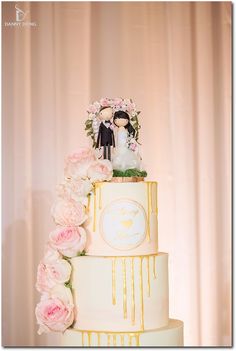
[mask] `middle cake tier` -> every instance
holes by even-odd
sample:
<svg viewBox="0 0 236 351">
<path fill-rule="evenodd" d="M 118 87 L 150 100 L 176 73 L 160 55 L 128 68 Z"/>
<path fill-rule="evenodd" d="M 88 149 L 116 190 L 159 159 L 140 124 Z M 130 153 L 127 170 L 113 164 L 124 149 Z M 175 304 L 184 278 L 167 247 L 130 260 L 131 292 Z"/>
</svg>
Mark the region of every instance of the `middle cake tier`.
<svg viewBox="0 0 236 351">
<path fill-rule="evenodd" d="M 106 182 L 95 183 L 92 194 L 89 198 L 89 203 L 87 209 L 88 219 L 86 223 L 87 239 L 86 251 L 87 255 L 102 256 L 125 256 L 154 254 L 158 252 L 158 230 L 157 215 L 158 211 L 157 200 L 157 182 L 145 181 L 140 182 L 130 182 L 126 183 Z"/>
<path fill-rule="evenodd" d="M 74 328 L 84 330 L 105 331 L 103 330 L 118 331 L 122 330 L 131 331 L 139 331 L 155 329 L 168 325 L 169 315 L 168 276 L 168 254 L 164 253 L 152 254 L 154 255 L 136 256 L 114 257 L 105 257 L 83 256 L 71 259 L 73 271 L 71 281 L 74 299 L 76 319 Z"/>
</svg>

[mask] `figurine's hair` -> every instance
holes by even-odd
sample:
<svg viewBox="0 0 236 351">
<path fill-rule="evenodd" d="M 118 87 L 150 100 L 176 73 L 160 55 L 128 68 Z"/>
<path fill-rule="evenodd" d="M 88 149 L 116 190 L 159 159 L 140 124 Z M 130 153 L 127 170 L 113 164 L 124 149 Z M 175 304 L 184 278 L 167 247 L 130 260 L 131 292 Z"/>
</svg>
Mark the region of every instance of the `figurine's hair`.
<svg viewBox="0 0 236 351">
<path fill-rule="evenodd" d="M 112 107 L 110 106 L 103 106 L 105 107 L 101 107 L 99 111 L 100 112 L 105 109 L 110 108 Z"/>
<path fill-rule="evenodd" d="M 116 119 L 126 119 L 128 120 L 128 124 L 124 127 L 128 130 L 128 133 L 134 137 L 135 135 L 135 130 L 130 122 L 130 118 L 128 114 L 129 113 L 127 113 L 123 111 L 116 111 L 114 114 L 113 121 L 115 125 L 116 123 L 115 124 Z"/>
</svg>

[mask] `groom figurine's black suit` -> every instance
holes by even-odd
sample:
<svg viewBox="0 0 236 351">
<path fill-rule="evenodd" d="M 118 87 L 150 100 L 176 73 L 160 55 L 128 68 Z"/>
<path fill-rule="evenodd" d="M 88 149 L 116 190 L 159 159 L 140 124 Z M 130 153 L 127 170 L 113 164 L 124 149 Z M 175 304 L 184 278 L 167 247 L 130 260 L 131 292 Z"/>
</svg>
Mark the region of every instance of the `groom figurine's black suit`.
<svg viewBox="0 0 236 351">
<path fill-rule="evenodd" d="M 111 122 L 109 121 L 102 121 L 100 124 L 97 141 L 96 146 L 96 148 L 100 148 L 98 147 L 103 146 L 104 159 L 108 159 L 111 160 L 111 146 L 115 147 L 115 142 L 113 129 L 112 131 L 111 126 Z"/>
</svg>

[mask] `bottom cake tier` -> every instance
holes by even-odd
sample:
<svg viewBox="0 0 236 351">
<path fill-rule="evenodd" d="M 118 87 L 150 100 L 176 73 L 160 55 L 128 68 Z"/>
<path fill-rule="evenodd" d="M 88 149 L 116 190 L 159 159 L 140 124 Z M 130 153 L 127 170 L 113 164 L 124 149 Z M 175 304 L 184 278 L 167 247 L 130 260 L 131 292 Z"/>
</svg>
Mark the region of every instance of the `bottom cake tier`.
<svg viewBox="0 0 236 351">
<path fill-rule="evenodd" d="M 66 347 L 95 346 L 119 346 L 117 347 L 124 346 L 176 346 L 183 346 L 183 322 L 178 320 L 170 319 L 168 325 L 165 327 L 158 329 L 146 331 L 129 332 L 121 331 L 123 332 L 97 331 L 93 331 L 73 329 L 69 329 L 63 334 L 62 339 L 62 346 Z"/>
</svg>

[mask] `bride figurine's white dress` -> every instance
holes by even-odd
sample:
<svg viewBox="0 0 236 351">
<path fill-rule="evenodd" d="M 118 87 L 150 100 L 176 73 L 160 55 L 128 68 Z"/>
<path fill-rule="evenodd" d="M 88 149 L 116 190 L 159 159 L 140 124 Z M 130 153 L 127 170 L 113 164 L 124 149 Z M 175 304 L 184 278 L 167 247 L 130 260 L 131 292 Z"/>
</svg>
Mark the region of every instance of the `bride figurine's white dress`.
<svg viewBox="0 0 236 351">
<path fill-rule="evenodd" d="M 113 169 L 115 170 L 119 170 L 124 171 L 128 169 L 140 168 L 140 164 L 141 162 L 139 156 L 134 152 L 128 148 L 127 143 L 128 131 L 124 127 L 120 127 L 118 130 L 117 134 L 117 138 L 115 150 L 113 156 L 112 165 L 113 163 Z"/>
</svg>

